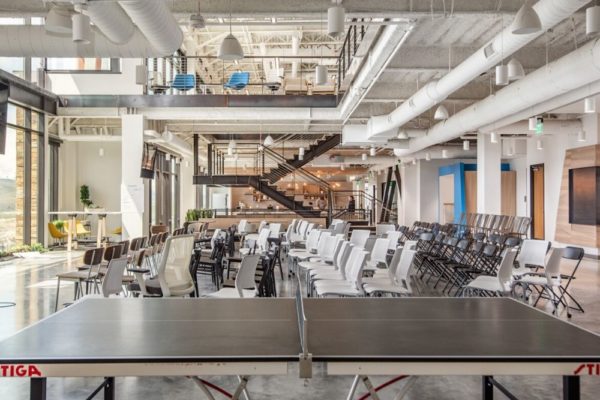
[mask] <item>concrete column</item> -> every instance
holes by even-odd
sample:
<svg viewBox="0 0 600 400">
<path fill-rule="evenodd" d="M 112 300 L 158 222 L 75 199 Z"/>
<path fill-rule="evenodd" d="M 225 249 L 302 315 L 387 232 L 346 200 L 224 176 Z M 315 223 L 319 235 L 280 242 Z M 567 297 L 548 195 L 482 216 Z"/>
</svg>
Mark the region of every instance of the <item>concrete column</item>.
<svg viewBox="0 0 600 400">
<path fill-rule="evenodd" d="M 142 236 L 144 231 L 144 223 L 145 191 L 144 180 L 140 177 L 140 173 L 143 151 L 144 115 L 122 115 L 122 126 L 121 177 L 121 204 L 123 235 L 124 239 Z"/>
<path fill-rule="evenodd" d="M 493 214 L 501 214 L 501 160 L 502 152 L 501 139 L 496 143 L 491 143 L 490 135 L 479 133 L 477 140 L 477 209 L 478 213 Z"/>
</svg>

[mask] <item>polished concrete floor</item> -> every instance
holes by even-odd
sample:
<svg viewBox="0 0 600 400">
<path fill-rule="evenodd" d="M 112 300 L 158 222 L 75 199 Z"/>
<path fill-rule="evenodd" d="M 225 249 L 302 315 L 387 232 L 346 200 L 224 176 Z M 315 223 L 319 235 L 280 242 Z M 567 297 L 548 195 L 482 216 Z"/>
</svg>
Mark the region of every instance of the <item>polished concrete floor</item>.
<svg viewBox="0 0 600 400">
<path fill-rule="evenodd" d="M 56 292 L 56 273 L 71 269 L 80 262 L 81 253 L 69 257 L 63 252 L 54 252 L 38 258 L 0 262 L 0 301 L 11 301 L 16 303 L 16 307 L 0 308 L 0 340 L 48 315 L 53 312 Z M 317 369 L 314 378 L 309 381 L 299 380 L 294 369 L 285 377 L 256 377 L 251 379 L 249 387 L 251 399 L 344 399 L 352 381 L 351 377 L 337 378 L 325 377 L 322 370 Z M 202 394 L 189 378 L 117 378 L 116 383 L 117 398 L 136 400 L 204 398 Z M 412 385 L 405 398 L 414 400 L 475 399 L 481 396 L 481 380 L 476 377 L 419 377 Z M 585 307 L 585 314 L 574 312 L 572 322 L 600 334 L 600 266 L 597 261 L 585 260 L 573 285 L 573 292 Z M 561 379 L 557 377 L 499 377 L 499 381 L 505 384 L 519 399 L 561 399 Z M 99 379 L 64 378 L 49 379 L 48 399 L 84 399 L 101 383 Z M 0 400 L 28 399 L 28 381 L 22 379 L 0 378 Z M 582 399 L 600 399 L 600 377 L 583 377 L 582 382 Z M 61 288 L 59 304 L 69 302 L 73 295 L 72 283 L 64 283 Z M 391 399 L 408 381 L 402 381 L 381 392 L 381 399 Z M 231 378 L 210 379 L 231 392 L 235 387 L 235 380 Z M 284 295 L 292 293 L 292 284 L 287 279 L 279 284 L 279 292 Z M 211 291 L 211 285 L 206 281 L 202 286 L 202 291 Z M 386 378 L 374 377 L 375 385 L 384 382 Z M 107 340 L 107 338 L 90 338 L 90 340 Z M 496 392 L 497 398 L 503 398 L 502 394 Z M 425 295 L 436 295 L 425 290 Z M 364 393 L 363 387 L 357 393 Z M 567 317 L 562 312 L 560 318 Z"/>
</svg>

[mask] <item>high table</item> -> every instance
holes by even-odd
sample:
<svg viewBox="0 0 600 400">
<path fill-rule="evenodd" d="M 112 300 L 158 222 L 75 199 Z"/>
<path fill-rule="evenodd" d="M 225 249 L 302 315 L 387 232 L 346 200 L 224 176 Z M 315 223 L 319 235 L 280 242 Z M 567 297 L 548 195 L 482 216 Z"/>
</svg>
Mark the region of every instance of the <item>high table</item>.
<svg viewBox="0 0 600 400">
<path fill-rule="evenodd" d="M 99 248 L 101 245 L 102 239 L 106 234 L 106 217 L 109 215 L 120 215 L 122 212 L 114 211 L 55 211 L 53 212 L 48 212 L 49 215 L 56 215 L 58 216 L 63 215 L 68 217 L 70 222 L 67 239 L 67 251 L 71 252 L 73 240 L 77 236 L 76 229 L 76 219 L 78 215 L 94 215 L 98 217 L 97 236 L 96 243 Z"/>
</svg>

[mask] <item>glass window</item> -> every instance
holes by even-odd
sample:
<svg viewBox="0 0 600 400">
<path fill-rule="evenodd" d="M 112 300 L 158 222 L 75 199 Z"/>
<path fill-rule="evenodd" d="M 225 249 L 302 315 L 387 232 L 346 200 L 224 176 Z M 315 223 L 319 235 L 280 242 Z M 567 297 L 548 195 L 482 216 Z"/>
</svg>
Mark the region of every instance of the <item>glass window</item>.
<svg viewBox="0 0 600 400">
<path fill-rule="evenodd" d="M 46 58 L 46 69 L 49 71 L 111 71 L 111 58 Z"/>
</svg>

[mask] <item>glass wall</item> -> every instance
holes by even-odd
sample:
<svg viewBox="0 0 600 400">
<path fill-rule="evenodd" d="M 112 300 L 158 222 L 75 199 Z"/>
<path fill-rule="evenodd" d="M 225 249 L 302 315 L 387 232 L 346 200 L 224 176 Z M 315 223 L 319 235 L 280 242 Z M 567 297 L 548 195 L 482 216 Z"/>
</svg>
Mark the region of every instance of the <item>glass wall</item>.
<svg viewBox="0 0 600 400">
<path fill-rule="evenodd" d="M 8 107 L 6 153 L 0 156 L 0 250 L 5 250 L 15 245 L 43 242 L 44 229 L 43 225 L 44 161 L 44 114 L 19 106 L 10 103 Z"/>
</svg>

